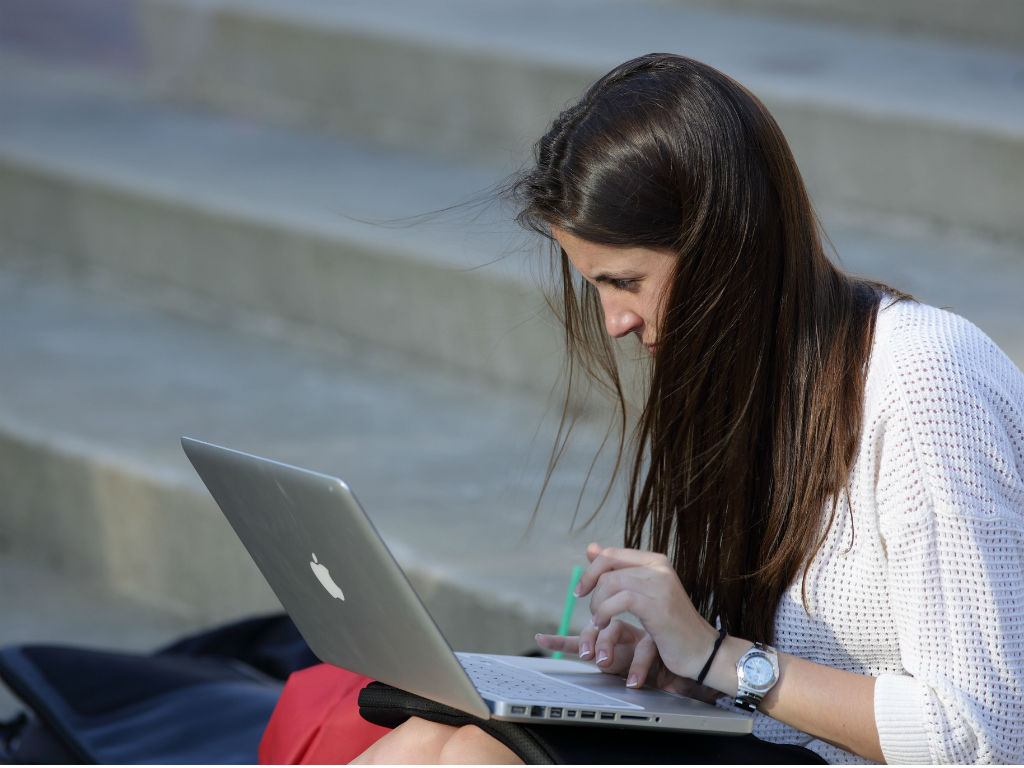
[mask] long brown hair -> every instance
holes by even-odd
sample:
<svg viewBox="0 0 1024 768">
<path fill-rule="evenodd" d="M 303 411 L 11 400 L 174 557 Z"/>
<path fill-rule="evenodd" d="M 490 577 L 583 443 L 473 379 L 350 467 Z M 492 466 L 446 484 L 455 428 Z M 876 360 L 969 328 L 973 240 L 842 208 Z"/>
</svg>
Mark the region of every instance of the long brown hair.
<svg viewBox="0 0 1024 768">
<path fill-rule="evenodd" d="M 718 616 L 730 633 L 769 643 L 773 637 L 774 614 L 783 593 L 821 546 L 852 464 L 859 432 L 865 372 L 877 310 L 886 287 L 849 277 L 833 265 L 824 251 L 820 228 L 787 143 L 767 109 L 742 86 L 710 67 L 678 55 L 650 54 L 617 66 L 560 115 L 535 147 L 535 162 L 512 186 L 520 223 L 550 237 L 551 224 L 592 243 L 671 249 L 678 257 L 661 325 L 645 406 L 637 421 L 626 514 L 626 546 L 648 548 L 668 554 L 697 609 L 711 622 Z M 623 388 L 595 289 L 573 273 L 565 252 L 555 248 L 561 287 L 556 304 L 565 328 L 570 383 L 579 369 L 602 380 L 616 395 L 620 417 L 627 413 Z"/>
</svg>

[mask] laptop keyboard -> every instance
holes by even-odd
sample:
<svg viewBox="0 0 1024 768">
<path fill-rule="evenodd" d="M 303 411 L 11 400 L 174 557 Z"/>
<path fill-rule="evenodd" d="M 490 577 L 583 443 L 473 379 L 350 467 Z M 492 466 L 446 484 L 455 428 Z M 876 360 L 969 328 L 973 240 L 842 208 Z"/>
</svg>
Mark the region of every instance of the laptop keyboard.
<svg viewBox="0 0 1024 768">
<path fill-rule="evenodd" d="M 513 666 L 489 657 L 457 653 L 459 661 L 480 693 L 486 698 L 534 703 L 543 703 L 594 707 L 609 706 L 619 708 L 623 706 L 634 707 L 618 699 L 603 695 L 572 684 L 553 679 L 541 673 L 536 673 Z"/>
</svg>

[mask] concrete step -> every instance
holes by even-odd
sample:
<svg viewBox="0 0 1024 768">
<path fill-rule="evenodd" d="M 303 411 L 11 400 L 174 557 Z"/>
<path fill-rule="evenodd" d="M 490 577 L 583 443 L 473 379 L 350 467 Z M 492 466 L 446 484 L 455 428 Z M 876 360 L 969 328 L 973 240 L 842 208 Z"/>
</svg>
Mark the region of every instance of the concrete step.
<svg viewBox="0 0 1024 768">
<path fill-rule="evenodd" d="M 36 564 L 68 583 L 139 601 L 198 626 L 276 608 L 278 604 L 181 452 L 177 437 L 187 434 L 344 477 L 350 483 L 454 645 L 518 653 L 531 646 L 533 633 L 557 625 L 569 573 L 591 538 L 620 542 L 621 518 L 612 510 L 588 531 L 569 533 L 577 496 L 599 435 L 584 427 L 532 528 L 531 513 L 543 480 L 553 420 L 536 398 L 500 395 L 460 378 L 425 370 L 371 348 L 315 343 L 301 334 L 280 342 L 223 325 L 215 315 L 203 320 L 155 311 L 143 293 L 97 281 L 8 268 L 0 271 L 0 392 L 0 487 L 5 488 L 2 515 L 3 557 Z"/>
<path fill-rule="evenodd" d="M 855 26 L 922 37 L 933 37 L 1018 50 L 1024 49 L 1024 7 L 1016 0 L 945 0 L 939 3 L 932 0 L 860 0 L 856 3 L 845 0 L 673 0 L 676 4 L 736 10 L 785 18 L 825 22 L 847 26 Z"/>
<path fill-rule="evenodd" d="M 937 231 L 922 225 L 920 221 L 897 217 L 867 216 L 848 210 L 837 211 L 825 209 L 823 215 L 829 239 L 834 245 L 838 263 L 851 272 L 882 281 L 910 293 L 925 303 L 949 309 L 971 320 L 993 338 L 1020 368 L 1024 366 L 1024 244 L 980 240 L 972 233 L 955 230 Z"/>
<path fill-rule="evenodd" d="M 182 102 L 295 126 L 308 126 L 385 143 L 456 154 L 520 159 L 560 108 L 616 62 L 653 50 L 679 51 L 718 67 L 758 93 L 779 119 L 818 202 L 910 215 L 1024 241 L 1024 223 L 1018 213 L 1024 203 L 1024 55 L 1022 51 L 906 37 L 882 31 L 673 4 L 626 4 L 612 0 L 526 0 L 516 3 L 470 0 L 333 3 L 320 0 L 137 0 L 122 7 L 121 70 L 134 71 L 159 93 Z M 96 36 L 96 24 L 90 20 L 82 34 Z"/>
<path fill-rule="evenodd" d="M 508 210 L 471 207 L 409 226 L 381 226 L 360 221 L 420 213 L 473 197 L 503 175 L 499 165 L 444 161 L 421 154 L 256 125 L 248 121 L 193 113 L 151 102 L 128 89 L 95 90 L 81 84 L 0 68 L 0 97 L 10 110 L 0 129 L 0 258 L 50 263 L 72 273 L 103 272 L 146 281 L 150 297 L 166 290 L 191 297 L 201 312 L 213 304 L 225 313 L 258 313 L 270 327 L 281 321 L 375 345 L 512 388 L 547 393 L 558 372 L 558 342 L 531 276 L 540 262 L 537 247 L 511 228 Z M 1022 323 L 1019 285 L 1024 285 L 1024 244 L 983 240 L 971 232 L 930 227 L 926 222 L 824 206 L 824 221 L 849 269 L 888 279 L 934 304 L 952 306 L 977 321 L 1008 349 L 1019 349 Z"/>
<path fill-rule="evenodd" d="M 0 230 L 4 258 L 48 259 L 74 270 L 107 269 L 190 292 L 200 300 L 298 322 L 390 348 L 512 386 L 548 389 L 558 369 L 557 342 L 541 315 L 544 304 L 529 276 L 537 263 L 522 255 L 523 235 L 514 230 L 506 211 L 469 208 L 413 226 L 363 223 L 427 212 L 471 197 L 502 177 L 495 165 L 456 164 L 365 144 L 273 130 L 242 120 L 192 114 L 139 100 L 131 91 L 99 93 L 65 82 L 40 81 L 9 67 L 0 76 L 0 95 L 9 111 L 0 128 Z"/>
</svg>

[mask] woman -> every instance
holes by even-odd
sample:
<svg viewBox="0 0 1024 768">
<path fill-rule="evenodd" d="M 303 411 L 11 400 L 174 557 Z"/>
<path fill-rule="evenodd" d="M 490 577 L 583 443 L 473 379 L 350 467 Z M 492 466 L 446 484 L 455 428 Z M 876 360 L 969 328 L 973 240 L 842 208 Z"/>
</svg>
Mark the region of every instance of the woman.
<svg viewBox="0 0 1024 768">
<path fill-rule="evenodd" d="M 542 648 L 578 653 L 636 687 L 648 680 L 673 691 L 690 688 L 693 679 L 757 712 L 754 734 L 770 742 L 803 744 L 829 761 L 1024 762 L 1024 444 L 1024 376 L 978 329 L 952 314 L 922 305 L 890 288 L 847 276 L 829 263 L 797 166 L 777 125 L 756 97 L 716 70 L 681 57 L 654 53 L 625 63 L 602 78 L 537 144 L 536 163 L 512 187 L 523 224 L 552 239 L 561 276 L 560 309 L 573 370 L 602 379 L 616 395 L 623 424 L 626 408 L 609 337 L 636 336 L 652 357 L 649 391 L 638 425 L 629 481 L 625 550 L 590 545 L 578 595 L 589 596 L 594 622 L 578 637 L 537 636 Z M 364 761 L 513 761 L 513 755 L 480 731 L 410 720 L 362 755 Z M 625 612 L 640 620 L 642 630 L 615 618 Z M 737 664 L 760 679 L 741 681 Z M 636 759 L 645 762 L 639 736 Z"/>
</svg>

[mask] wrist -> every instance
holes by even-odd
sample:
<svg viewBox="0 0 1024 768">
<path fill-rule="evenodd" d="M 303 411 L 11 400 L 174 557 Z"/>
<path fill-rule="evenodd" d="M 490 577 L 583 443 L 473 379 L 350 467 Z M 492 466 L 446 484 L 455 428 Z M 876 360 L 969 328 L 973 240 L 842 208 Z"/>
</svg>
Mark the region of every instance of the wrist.
<svg viewBox="0 0 1024 768">
<path fill-rule="evenodd" d="M 734 698 L 738 692 L 738 679 L 736 669 L 736 665 L 739 660 L 754 644 L 750 641 L 726 635 L 708 671 L 703 684 L 718 691 L 727 696 Z"/>
</svg>

